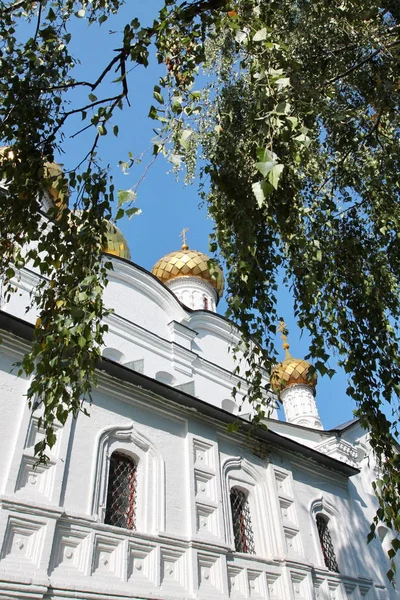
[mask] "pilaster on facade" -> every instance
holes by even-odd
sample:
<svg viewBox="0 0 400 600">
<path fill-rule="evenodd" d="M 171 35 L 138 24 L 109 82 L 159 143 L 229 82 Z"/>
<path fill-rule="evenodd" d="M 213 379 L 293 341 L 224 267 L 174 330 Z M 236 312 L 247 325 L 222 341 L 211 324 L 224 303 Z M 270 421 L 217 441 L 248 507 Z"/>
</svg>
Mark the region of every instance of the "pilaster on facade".
<svg viewBox="0 0 400 600">
<path fill-rule="evenodd" d="M 48 450 L 48 461 L 44 464 L 37 464 L 37 459 L 35 453 L 35 446 L 44 439 L 44 432 L 40 426 L 40 408 L 33 415 L 27 402 L 21 420 L 5 488 L 5 494 L 9 496 L 15 494 L 17 498 L 42 503 L 47 503 L 53 506 L 59 506 L 61 498 L 70 433 L 73 419 L 69 418 L 63 427 L 59 423 L 54 424 L 56 439 L 54 446 Z"/>
<path fill-rule="evenodd" d="M 300 532 L 296 506 L 293 489 L 292 474 L 286 469 L 274 465 L 271 469 L 273 477 L 273 483 L 276 495 L 278 511 L 277 520 L 280 526 L 280 545 L 279 543 L 280 556 L 286 558 L 295 558 L 297 559 L 304 558 L 304 552 Z"/>
<path fill-rule="evenodd" d="M 187 439 L 189 455 L 188 463 L 190 482 L 190 508 L 191 536 L 193 540 L 207 540 L 213 543 L 224 543 L 223 521 L 221 511 L 221 497 L 220 493 L 221 487 L 219 469 L 218 447 L 216 442 L 198 435 L 189 433 Z"/>
</svg>

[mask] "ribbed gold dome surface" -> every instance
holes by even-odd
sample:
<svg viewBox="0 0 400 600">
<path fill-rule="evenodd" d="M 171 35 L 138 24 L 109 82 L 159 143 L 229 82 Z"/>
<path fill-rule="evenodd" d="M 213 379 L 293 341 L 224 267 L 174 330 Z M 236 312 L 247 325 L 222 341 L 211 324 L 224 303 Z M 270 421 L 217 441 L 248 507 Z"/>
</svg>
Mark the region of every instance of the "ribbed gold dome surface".
<svg viewBox="0 0 400 600">
<path fill-rule="evenodd" d="M 271 372 L 270 383 L 274 392 L 278 394 L 285 389 L 293 385 L 300 384 L 306 385 L 315 388 L 317 383 L 317 375 L 312 367 L 312 365 L 303 359 L 298 359 L 291 357 L 289 357 L 274 367 Z"/>
<path fill-rule="evenodd" d="M 130 260 L 131 256 L 129 248 L 126 239 L 116 225 L 108 221 L 107 226 L 106 236 L 107 240 L 103 248 L 103 251 L 110 254 L 123 258 Z"/>
<path fill-rule="evenodd" d="M 289 349 L 289 345 L 287 342 L 287 331 L 285 322 L 281 321 L 278 328 L 282 335 L 283 342 L 283 346 L 286 355 L 284 361 L 274 366 L 271 371 L 270 382 L 271 387 L 275 393 L 279 395 L 279 393 L 293 385 L 300 384 L 309 386 L 315 389 L 317 382 L 317 375 L 314 369 L 310 363 L 302 359 L 293 358 L 290 354 Z"/>
<path fill-rule="evenodd" d="M 220 298 L 222 296 L 224 283 L 222 271 L 217 267 L 211 268 L 209 264 L 209 257 L 203 253 L 190 249 L 184 244 L 181 249 L 170 253 L 160 259 L 153 267 L 152 272 L 156 277 L 164 283 L 178 277 L 198 277 L 210 283 L 216 290 Z"/>
</svg>

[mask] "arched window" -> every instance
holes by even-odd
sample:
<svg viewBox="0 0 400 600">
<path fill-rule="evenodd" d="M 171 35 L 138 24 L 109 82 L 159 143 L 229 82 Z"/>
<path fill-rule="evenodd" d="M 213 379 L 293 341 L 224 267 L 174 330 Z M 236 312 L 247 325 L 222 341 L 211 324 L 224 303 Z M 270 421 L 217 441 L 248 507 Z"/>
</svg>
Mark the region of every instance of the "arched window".
<svg viewBox="0 0 400 600">
<path fill-rule="evenodd" d="M 135 529 L 136 482 L 136 464 L 131 458 L 119 452 L 115 452 L 111 455 L 107 495 L 107 502 L 105 518 L 105 523 L 116 526 L 128 529 Z"/>
<path fill-rule="evenodd" d="M 232 515 L 232 520 L 235 543 L 235 551 L 244 553 L 255 554 L 255 550 L 249 505 L 246 495 L 241 489 L 234 487 L 230 489 L 230 500 Z"/>
<path fill-rule="evenodd" d="M 328 526 L 328 520 L 325 516 L 320 513 L 316 514 L 316 523 L 318 531 L 320 542 L 321 548 L 323 555 L 325 566 L 330 570 L 335 572 L 339 572 L 338 566 L 331 537 Z"/>
<path fill-rule="evenodd" d="M 205 310 L 208 310 L 209 308 L 208 298 L 205 296 L 203 296 L 203 306 Z"/>
</svg>

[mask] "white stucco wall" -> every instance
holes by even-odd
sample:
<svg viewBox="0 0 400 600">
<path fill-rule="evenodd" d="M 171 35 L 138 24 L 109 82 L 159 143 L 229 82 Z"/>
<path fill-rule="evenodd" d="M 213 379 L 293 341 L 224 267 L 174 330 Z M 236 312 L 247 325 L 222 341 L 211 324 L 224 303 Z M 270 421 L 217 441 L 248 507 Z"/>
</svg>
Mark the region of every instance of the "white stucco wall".
<svg viewBox="0 0 400 600">
<path fill-rule="evenodd" d="M 8 598 L 6 587 L 16 589 L 19 598 L 48 597 L 48 585 L 52 586 L 52 598 L 70 597 L 89 598 L 120 597 L 195 598 L 266 598 L 294 598 L 313 599 L 316 588 L 328 598 L 346 598 L 346 590 L 352 590 L 353 598 L 398 598 L 385 579 L 385 557 L 379 544 L 366 546 L 365 537 L 373 505 L 372 499 L 359 493 L 360 475 L 350 479 L 302 456 L 300 451 L 293 456 L 276 447 L 272 448 L 254 439 L 227 434 L 225 427 L 132 385 L 101 375 L 99 388 L 89 409 L 90 417 L 81 415 L 63 429 L 48 466 L 37 472 L 27 460 L 32 454 L 32 445 L 40 435 L 32 426 L 28 410 L 19 398 L 19 411 L 9 409 L 10 395 L 1 393 L 0 408 L 8 424 L 1 436 L 9 442 L 11 458 L 3 465 L 0 522 L 0 597 Z M 117 448 L 138 458 L 137 501 L 137 529 L 135 533 L 105 524 L 100 504 L 106 488 L 108 454 Z M 228 490 L 235 485 L 248 491 L 256 555 L 235 553 Z M 314 521 L 313 507 L 328 513 L 340 574 L 329 572 L 324 565 Z M 11 361 L 2 352 L 2 381 L 6 381 Z M 19 395 L 25 390 L 21 379 Z"/>
<path fill-rule="evenodd" d="M 400 598 L 384 577 L 388 566 L 384 543 L 377 539 L 367 546 L 365 540 L 377 505 L 370 486 L 377 469 L 368 459 L 370 452 L 367 435 L 355 426 L 342 435 L 270 421 L 271 429 L 302 444 L 290 453 L 283 444 L 267 445 L 251 435 L 228 434 L 224 422 L 203 416 L 200 408 L 186 408 L 146 389 L 146 385 L 134 386 L 101 372 L 88 417 L 80 415 L 60 429 L 47 466 L 35 465 L 34 446 L 41 437 L 36 415 L 31 415 L 24 396 L 29 382 L 12 373 L 12 365 L 28 347 L 24 341 L 5 332 L 0 359 L 0 598 L 100 600 L 138 598 L 170 600 L 180 598 L 215 599 L 242 598 L 281 600 L 377 600 Z M 233 373 L 235 364 L 228 348 L 238 340 L 230 324 L 216 314 L 186 310 L 167 289 L 148 273 L 118 258 L 104 298 L 115 311 L 108 317 L 109 331 L 105 339 L 105 356 L 172 387 L 179 387 L 209 404 L 235 412 L 229 392 L 238 379 Z M 136 531 L 104 524 L 110 454 L 118 449 L 137 461 Z M 235 552 L 229 493 L 235 485 L 247 494 L 256 554 Z M 329 571 L 324 562 L 314 518 L 318 511 L 327 517 L 340 573 Z M 34 324 L 37 315 L 23 312 L 36 277 L 25 271 L 16 282 L 20 290 L 4 310 Z M 308 458 L 304 445 L 362 469 L 349 480 L 332 463 L 329 469 L 316 454 Z"/>
</svg>

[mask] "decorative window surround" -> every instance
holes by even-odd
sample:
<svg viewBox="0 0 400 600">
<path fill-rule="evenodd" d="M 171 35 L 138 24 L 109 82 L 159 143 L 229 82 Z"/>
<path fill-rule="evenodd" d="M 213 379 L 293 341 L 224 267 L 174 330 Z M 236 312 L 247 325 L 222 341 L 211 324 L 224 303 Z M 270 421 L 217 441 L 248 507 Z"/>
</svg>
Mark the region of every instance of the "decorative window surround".
<svg viewBox="0 0 400 600">
<path fill-rule="evenodd" d="M 223 511 L 226 541 L 234 552 L 236 553 L 230 501 L 230 490 L 234 487 L 241 489 L 247 496 L 251 518 L 253 524 L 255 552 L 258 556 L 267 557 L 272 556 L 272 548 L 270 510 L 270 500 L 268 496 L 264 481 L 256 469 L 244 458 L 239 456 L 226 459 L 221 465 L 223 498 Z"/>
<path fill-rule="evenodd" d="M 310 504 L 310 515 L 313 522 L 313 526 L 314 536 L 316 551 L 316 555 L 318 558 L 320 567 L 326 568 L 325 562 L 322 550 L 316 522 L 316 515 L 321 514 L 329 523 L 329 530 L 336 558 L 338 564 L 339 572 L 344 575 L 357 573 L 357 569 L 352 550 L 351 540 L 348 537 L 346 524 L 348 515 L 341 513 L 324 495 Z"/>
<path fill-rule="evenodd" d="M 132 423 L 106 428 L 98 435 L 93 462 L 92 475 L 92 482 L 90 487 L 93 491 L 88 509 L 90 514 L 104 523 L 106 506 L 110 457 L 113 452 L 120 451 L 133 459 L 137 465 L 137 485 L 140 490 L 137 501 L 136 514 L 136 530 L 148 533 L 159 533 L 165 531 L 165 476 L 164 461 L 160 453 L 147 438 L 135 430 Z"/>
</svg>

